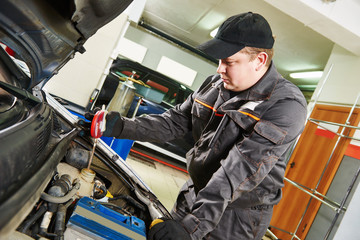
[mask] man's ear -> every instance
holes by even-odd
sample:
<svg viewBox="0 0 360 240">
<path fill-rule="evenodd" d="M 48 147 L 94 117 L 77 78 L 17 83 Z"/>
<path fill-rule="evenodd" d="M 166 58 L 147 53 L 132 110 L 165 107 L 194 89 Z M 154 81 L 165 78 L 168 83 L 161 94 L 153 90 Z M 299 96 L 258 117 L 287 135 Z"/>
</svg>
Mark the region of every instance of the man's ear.
<svg viewBox="0 0 360 240">
<path fill-rule="evenodd" d="M 257 56 L 257 66 L 256 70 L 258 71 L 265 67 L 266 63 L 267 63 L 268 57 L 267 53 L 263 52 L 260 52 Z"/>
</svg>

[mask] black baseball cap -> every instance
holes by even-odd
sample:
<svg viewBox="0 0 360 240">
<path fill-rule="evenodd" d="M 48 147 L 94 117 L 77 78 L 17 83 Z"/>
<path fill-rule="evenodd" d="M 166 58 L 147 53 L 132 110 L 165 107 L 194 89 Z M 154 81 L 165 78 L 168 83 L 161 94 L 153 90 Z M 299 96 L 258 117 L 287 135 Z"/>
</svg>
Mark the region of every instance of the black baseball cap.
<svg viewBox="0 0 360 240">
<path fill-rule="evenodd" d="M 230 17 L 226 21 L 222 23 L 216 35 L 213 39 L 198 46 L 198 49 L 216 59 L 224 59 L 234 54 L 247 46 L 252 47 L 270 49 L 274 46 L 274 40 L 270 26 L 266 19 L 258 13 L 247 12 Z"/>
</svg>

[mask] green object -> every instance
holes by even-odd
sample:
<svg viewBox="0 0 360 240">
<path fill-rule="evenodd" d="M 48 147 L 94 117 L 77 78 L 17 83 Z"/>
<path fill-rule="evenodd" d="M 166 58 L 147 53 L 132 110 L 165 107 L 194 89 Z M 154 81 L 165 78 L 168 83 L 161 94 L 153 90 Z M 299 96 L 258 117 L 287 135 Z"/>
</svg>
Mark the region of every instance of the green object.
<svg viewBox="0 0 360 240">
<path fill-rule="evenodd" d="M 120 76 L 121 77 L 126 77 L 124 78 L 128 77 L 128 76 L 120 72 L 116 71 L 116 74 Z"/>
<path fill-rule="evenodd" d="M 161 103 L 165 95 L 165 93 L 156 89 L 151 88 L 135 83 L 134 84 L 136 91 L 135 92 L 139 95 L 146 99 L 154 102 L 159 104 L 160 103 Z"/>
</svg>

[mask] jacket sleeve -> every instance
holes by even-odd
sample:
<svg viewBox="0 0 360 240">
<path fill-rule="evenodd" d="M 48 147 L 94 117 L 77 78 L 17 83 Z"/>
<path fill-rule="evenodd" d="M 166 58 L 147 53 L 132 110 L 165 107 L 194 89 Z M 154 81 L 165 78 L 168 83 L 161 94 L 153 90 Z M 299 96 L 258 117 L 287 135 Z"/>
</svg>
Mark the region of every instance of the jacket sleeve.
<svg viewBox="0 0 360 240">
<path fill-rule="evenodd" d="M 145 142 L 166 142 L 183 136 L 192 129 L 191 109 L 193 104 L 194 96 L 211 81 L 214 80 L 214 76 L 209 76 L 197 90 L 188 96 L 184 103 L 177 105 L 173 108 L 168 110 L 162 114 L 150 114 L 143 117 L 137 117 L 134 119 L 123 118 L 124 123 L 124 127 L 120 135 L 114 137 L 126 139 L 137 140 Z"/>
<path fill-rule="evenodd" d="M 191 130 L 191 112 L 192 100 L 191 102 L 192 95 L 190 95 L 186 101 L 182 104 L 177 105 L 173 108 L 168 110 L 162 114 L 151 114 L 144 116 L 136 117 L 135 119 L 123 118 L 124 123 L 124 127 L 120 135 L 115 137 L 119 138 L 135 140 L 139 140 L 145 142 L 164 142 L 172 140 L 176 138 L 181 137 Z"/>
<path fill-rule="evenodd" d="M 295 100 L 279 102 L 267 111 L 255 125 L 254 129 L 249 135 L 245 136 L 234 145 L 229 152 L 226 158 L 221 160 L 221 165 L 204 188 L 199 191 L 190 214 L 185 217 L 182 222 L 183 226 L 191 233 L 192 239 L 201 239 L 215 228 L 227 206 L 231 203 L 257 187 L 276 165 L 279 158 L 283 157 L 289 147 L 303 130 L 306 116 L 306 107 Z"/>
</svg>

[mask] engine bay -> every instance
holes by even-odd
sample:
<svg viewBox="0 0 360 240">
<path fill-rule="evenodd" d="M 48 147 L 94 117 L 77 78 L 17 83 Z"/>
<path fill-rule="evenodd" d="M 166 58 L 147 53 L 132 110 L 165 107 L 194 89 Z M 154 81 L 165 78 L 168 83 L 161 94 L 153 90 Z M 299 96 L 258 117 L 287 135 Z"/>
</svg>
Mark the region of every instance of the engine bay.
<svg viewBox="0 0 360 240">
<path fill-rule="evenodd" d="M 94 146 L 95 139 L 85 132 L 84 127 L 78 124 L 81 119 L 71 113 L 52 96 L 40 88 L 34 88 L 30 94 L 11 81 L 15 74 L 9 70 L 8 66 L 13 64 L 2 51 L 4 59 L 0 65 L 0 99 L 5 99 L 0 106 L 0 137 L 1 155 L 0 168 L 3 172 L 0 176 L 0 210 L 2 214 L 0 221 L 0 239 L 7 239 L 112 239 L 146 239 L 147 230 L 153 219 L 166 216 L 170 217 L 168 212 L 146 185 L 126 163 L 122 158 L 101 140 Z"/>
<path fill-rule="evenodd" d="M 50 108 L 57 114 L 52 114 L 52 137 L 58 135 L 73 131 L 77 132 L 63 154 L 49 182 L 40 197 L 27 216 L 8 239 L 52 239 L 56 240 L 65 239 L 145 239 L 148 227 L 153 219 L 167 215 L 168 213 L 151 191 L 144 186 L 139 178 L 133 176 L 131 168 L 127 169 L 123 160 L 102 142 L 98 144 L 92 157 L 93 139 L 82 133 L 82 129 L 76 124 L 76 120 L 64 108 L 57 106 L 58 102 L 48 94 L 47 99 L 52 104 L 56 104 Z"/>
<path fill-rule="evenodd" d="M 147 206 L 143 203 L 131 196 L 127 189 L 121 188 L 121 181 L 115 177 L 98 161 L 93 167 L 96 171 L 86 168 L 77 168 L 88 154 L 77 154 L 78 158 L 73 158 L 73 151 L 78 148 L 71 147 L 64 162 L 59 163 L 57 170 L 46 190 L 41 194 L 41 198 L 24 222 L 18 227 L 17 231 L 36 239 L 42 237 L 50 239 L 146 239 L 146 225 L 145 221 L 149 221 Z"/>
</svg>

